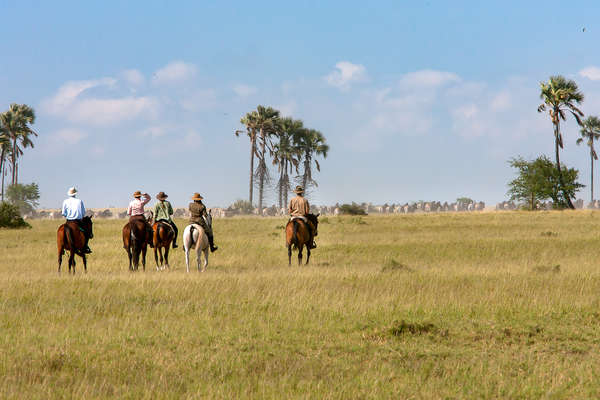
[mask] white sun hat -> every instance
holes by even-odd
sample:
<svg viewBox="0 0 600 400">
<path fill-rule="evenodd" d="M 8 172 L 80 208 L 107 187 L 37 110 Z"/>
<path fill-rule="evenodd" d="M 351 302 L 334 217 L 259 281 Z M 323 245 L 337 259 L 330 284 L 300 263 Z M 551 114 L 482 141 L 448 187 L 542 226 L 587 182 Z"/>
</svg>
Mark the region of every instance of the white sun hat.
<svg viewBox="0 0 600 400">
<path fill-rule="evenodd" d="M 69 187 L 68 194 L 70 196 L 75 196 L 77 193 L 78 192 L 76 188 L 75 187 L 71 187 L 70 189 Z"/>
</svg>

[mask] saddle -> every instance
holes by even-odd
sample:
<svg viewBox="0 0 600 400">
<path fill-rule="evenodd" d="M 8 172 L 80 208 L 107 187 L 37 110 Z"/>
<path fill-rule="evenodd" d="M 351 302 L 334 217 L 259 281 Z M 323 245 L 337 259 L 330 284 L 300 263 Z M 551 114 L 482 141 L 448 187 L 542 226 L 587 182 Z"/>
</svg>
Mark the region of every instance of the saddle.
<svg viewBox="0 0 600 400">
<path fill-rule="evenodd" d="M 156 221 L 157 224 L 161 222 L 168 227 L 169 230 L 174 234 L 175 234 L 175 232 L 173 228 L 169 222 L 166 220 L 163 219 Z"/>
</svg>

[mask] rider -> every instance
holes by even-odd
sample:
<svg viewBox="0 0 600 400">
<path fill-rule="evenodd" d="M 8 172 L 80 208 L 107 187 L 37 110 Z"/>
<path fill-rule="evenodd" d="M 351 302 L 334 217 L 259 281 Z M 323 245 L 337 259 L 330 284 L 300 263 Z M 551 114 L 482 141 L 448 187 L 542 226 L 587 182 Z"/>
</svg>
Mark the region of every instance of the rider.
<svg viewBox="0 0 600 400">
<path fill-rule="evenodd" d="M 62 208 L 62 215 L 67 219 L 67 223 L 70 222 L 76 222 L 79 228 L 84 234 L 85 240 L 83 252 L 87 254 L 92 252 L 88 245 L 89 238 L 88 233 L 83 229 L 81 225 L 81 221 L 85 215 L 86 211 L 82 199 L 75 198 L 78 192 L 75 187 L 71 187 L 68 191 L 68 198 L 63 201 Z"/>
<path fill-rule="evenodd" d="M 169 201 L 166 201 L 168 195 L 161 191 L 157 194 L 156 198 L 160 201 L 154 206 L 154 217 L 156 221 L 163 221 L 169 224 L 172 228 L 174 232 L 174 238 L 172 244 L 173 249 L 177 248 L 176 239 L 177 241 L 178 231 L 177 227 L 171 217 L 173 214 L 173 210 L 172 206 Z"/>
<path fill-rule="evenodd" d="M 133 193 L 134 200 L 130 201 L 127 211 L 127 215 L 130 215 L 129 222 L 137 220 L 144 222 L 146 227 L 147 235 L 147 241 L 150 247 L 154 247 L 152 242 L 153 232 L 152 228 L 146 219 L 144 215 L 144 205 L 148 203 L 152 199 L 148 193 L 143 193 L 144 200 L 141 200 L 142 194 L 139 190 Z"/>
<path fill-rule="evenodd" d="M 303 220 L 308 228 L 310 236 L 310 248 L 312 249 L 317 247 L 314 241 L 314 236 L 313 232 L 314 228 L 305 216 L 310 213 L 310 207 L 309 203 L 307 199 L 303 197 L 304 189 L 300 186 L 296 186 L 294 193 L 296 193 L 296 197 L 292 198 L 289 203 L 288 209 L 290 216 L 290 220 L 299 219 Z"/>
<path fill-rule="evenodd" d="M 194 193 L 192 198 L 193 202 L 189 204 L 189 210 L 191 214 L 190 218 L 190 222 L 200 225 L 204 230 L 208 238 L 211 252 L 217 251 L 218 247 L 214 245 L 214 238 L 212 228 L 207 225 L 203 217 L 207 215 L 206 207 L 202 202 L 203 197 L 198 193 Z"/>
</svg>

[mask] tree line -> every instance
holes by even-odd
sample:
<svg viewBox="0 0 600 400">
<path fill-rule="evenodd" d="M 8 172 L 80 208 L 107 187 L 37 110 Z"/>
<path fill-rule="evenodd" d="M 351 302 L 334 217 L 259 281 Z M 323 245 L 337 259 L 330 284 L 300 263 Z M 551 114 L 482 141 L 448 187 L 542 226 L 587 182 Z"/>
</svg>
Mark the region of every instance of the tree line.
<svg viewBox="0 0 600 400">
<path fill-rule="evenodd" d="M 270 185 L 272 179 L 268 165 L 268 156 L 272 164 L 277 170 L 278 178 L 274 186 L 277 193 L 279 208 L 284 207 L 288 201 L 288 196 L 294 182 L 303 186 L 307 193 L 311 187 L 319 186 L 313 178 L 313 164 L 320 171 L 319 157 L 327 158 L 329 147 L 323 134 L 319 131 L 311 128 L 305 127 L 303 121 L 289 117 L 281 117 L 280 112 L 274 108 L 258 105 L 256 109 L 245 114 L 239 121 L 245 126 L 245 130 L 236 130 L 234 135 L 239 136 L 245 133 L 250 141 L 249 198 L 250 205 L 254 204 L 254 187 L 258 187 L 258 209 L 262 210 L 265 197 L 265 191 Z M 255 168 L 255 158 L 258 164 Z"/>
<path fill-rule="evenodd" d="M 553 165 L 548 157 L 542 155 L 534 160 L 527 161 L 520 157 L 509 160 L 509 164 L 517 169 L 518 177 L 510 182 L 508 194 L 512 200 L 524 201 L 529 209 L 535 209 L 541 200 L 552 199 L 555 208 L 575 208 L 571 200 L 575 197 L 576 192 L 585 186 L 577 182 L 578 170 L 565 166 L 560 160 L 560 151 L 564 149 L 565 143 L 561 130 L 561 121 L 566 122 L 568 115 L 572 116 L 580 128 L 579 132 L 580 136 L 575 143 L 579 145 L 585 143 L 589 148 L 591 174 L 590 193 L 590 201 L 594 202 L 594 161 L 599 159 L 594 147 L 594 142 L 600 138 L 600 118 L 593 116 L 588 116 L 585 120 L 583 111 L 579 108 L 584 99 L 584 94 L 580 91 L 576 82 L 560 75 L 550 76 L 549 81 L 540 83 L 540 98 L 542 102 L 538 107 L 537 112 L 547 112 L 553 127 L 555 161 Z"/>
</svg>

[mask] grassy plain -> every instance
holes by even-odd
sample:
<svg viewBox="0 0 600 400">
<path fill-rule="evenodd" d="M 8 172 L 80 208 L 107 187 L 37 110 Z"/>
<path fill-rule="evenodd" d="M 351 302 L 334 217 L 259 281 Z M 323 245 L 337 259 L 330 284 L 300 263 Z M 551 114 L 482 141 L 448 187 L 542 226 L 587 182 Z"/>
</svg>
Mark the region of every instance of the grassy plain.
<svg viewBox="0 0 600 400">
<path fill-rule="evenodd" d="M 174 253 L 171 272 L 156 272 L 151 256 L 146 272 L 129 273 L 120 235 L 123 220 L 96 220 L 88 273 L 83 275 L 80 261 L 75 277 L 56 273 L 55 231 L 59 221 L 32 221 L 33 230 L 0 230 L 0 398 L 481 398 L 600 398 L 600 213 L 588 211 L 569 212 L 442 214 L 322 218 L 318 243 L 309 267 L 288 266 L 281 218 L 215 219 L 215 231 L 220 250 L 211 256 L 207 273 L 186 273 L 182 250 Z"/>
</svg>

